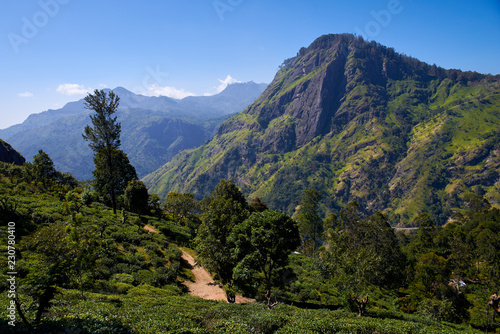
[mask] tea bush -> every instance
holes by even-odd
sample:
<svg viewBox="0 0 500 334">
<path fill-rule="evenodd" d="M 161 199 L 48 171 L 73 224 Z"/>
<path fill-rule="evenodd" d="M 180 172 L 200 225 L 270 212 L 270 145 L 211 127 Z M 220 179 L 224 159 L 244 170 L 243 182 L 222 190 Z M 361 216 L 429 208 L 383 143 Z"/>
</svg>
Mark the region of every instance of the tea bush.
<svg viewBox="0 0 500 334">
<path fill-rule="evenodd" d="M 156 334 L 161 333 L 252 333 L 260 334 L 283 333 L 295 334 L 299 333 L 343 333 L 432 334 L 477 334 L 482 332 L 459 325 L 438 322 L 399 314 L 400 319 L 366 317 L 360 318 L 353 313 L 342 310 L 333 311 L 325 310 L 306 310 L 281 304 L 270 310 L 266 305 L 258 303 L 240 305 L 209 301 L 182 295 L 182 291 L 176 286 L 166 286 L 161 289 L 146 285 L 128 288 L 127 294 L 117 295 L 110 295 L 86 292 L 83 300 L 79 291 L 61 289 L 40 328 L 45 333 L 57 332 L 64 333 Z M 19 319 L 14 330 L 4 321 L 0 323 L 0 333 L 21 333 L 26 329 Z M 8 301 L 4 292 L 0 299 L 1 319 L 5 319 L 5 312 Z"/>
</svg>

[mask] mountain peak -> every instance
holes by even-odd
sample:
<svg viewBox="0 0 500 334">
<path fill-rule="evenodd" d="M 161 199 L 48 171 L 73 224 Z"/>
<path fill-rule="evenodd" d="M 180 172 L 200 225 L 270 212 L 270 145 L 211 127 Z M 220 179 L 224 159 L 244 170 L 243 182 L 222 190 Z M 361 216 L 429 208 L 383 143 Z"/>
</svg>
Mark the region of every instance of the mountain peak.
<svg viewBox="0 0 500 334">
<path fill-rule="evenodd" d="M 306 48 L 301 48 L 295 57 L 285 60 L 271 83 L 260 97 L 245 110 L 222 123 L 214 139 L 192 152 L 179 156 L 145 179 L 152 192 L 187 191 L 203 198 L 222 179 L 233 180 L 246 194 L 262 198 L 271 208 L 292 211 L 299 202 L 302 191 L 312 188 L 322 191 L 328 199 L 327 209 L 338 208 L 355 199 L 369 213 L 384 211 L 394 220 L 408 222 L 421 211 L 430 211 L 437 222 L 445 222 L 452 213 L 452 207 L 460 204 L 460 195 L 475 184 L 481 184 L 491 201 L 500 198 L 500 193 L 495 187 L 499 174 L 493 171 L 500 163 L 498 151 L 500 136 L 494 136 L 500 125 L 500 78 L 477 73 L 444 69 L 395 52 L 394 49 L 347 34 L 322 36 Z M 473 177 L 475 170 L 482 170 L 481 176 Z M 472 161 L 470 167 L 464 167 L 464 161 Z"/>
<path fill-rule="evenodd" d="M 122 87 L 117 87 L 112 90 L 121 98 L 117 116 L 122 126 L 122 146 L 140 176 L 152 172 L 174 156 L 178 151 L 198 146 L 207 141 L 220 123 L 230 115 L 241 111 L 254 101 L 262 92 L 264 88 L 246 91 L 226 92 L 224 96 L 205 97 L 194 97 L 190 99 L 176 100 L 164 96 L 152 97 L 136 94 Z M 33 114 L 23 123 L 0 131 L 0 137 L 8 141 L 25 156 L 31 158 L 41 149 L 48 153 L 59 170 L 69 172 L 80 180 L 91 179 L 93 166 L 91 151 L 81 134 L 86 125 L 90 122 L 89 114 L 91 111 L 85 109 L 84 99 L 66 104 L 62 109 L 50 110 L 37 114 Z M 106 87 L 105 92 L 112 91 Z"/>
<path fill-rule="evenodd" d="M 137 95 L 132 92 L 121 86 L 118 86 L 111 90 L 116 93 L 114 94 L 121 95 Z"/>
<path fill-rule="evenodd" d="M 267 86 L 267 84 L 258 84 L 253 81 L 248 81 L 250 82 L 237 82 L 229 84 L 223 91 L 216 95 L 222 95 L 220 96 L 239 94 L 246 93 L 254 91 L 262 92 Z"/>
</svg>

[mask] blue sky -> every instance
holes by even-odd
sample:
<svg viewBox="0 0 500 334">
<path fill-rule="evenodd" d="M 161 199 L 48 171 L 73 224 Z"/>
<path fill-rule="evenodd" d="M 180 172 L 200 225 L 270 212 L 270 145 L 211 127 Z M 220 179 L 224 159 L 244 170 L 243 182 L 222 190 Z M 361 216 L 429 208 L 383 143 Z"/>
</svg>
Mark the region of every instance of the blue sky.
<svg viewBox="0 0 500 334">
<path fill-rule="evenodd" d="M 122 86 L 134 92 L 149 95 L 166 95 L 180 98 L 187 95 L 215 94 L 232 81 L 271 82 L 278 67 L 285 59 L 295 56 L 300 47 L 307 46 L 321 35 L 331 33 L 358 33 L 387 46 L 394 47 L 397 51 L 446 68 L 456 68 L 500 75 L 500 0 L 463 1 L 459 0 L 302 0 L 148 0 L 1 0 L 0 7 L 0 129 L 21 122 L 30 114 L 62 107 L 65 103 L 83 98 L 87 91 L 101 88 Z"/>
</svg>

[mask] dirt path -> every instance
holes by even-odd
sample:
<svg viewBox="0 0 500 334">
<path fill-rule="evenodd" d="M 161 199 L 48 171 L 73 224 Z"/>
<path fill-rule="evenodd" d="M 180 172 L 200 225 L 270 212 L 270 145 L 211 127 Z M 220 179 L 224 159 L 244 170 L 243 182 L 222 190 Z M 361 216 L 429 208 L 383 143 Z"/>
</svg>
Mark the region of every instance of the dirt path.
<svg viewBox="0 0 500 334">
<path fill-rule="evenodd" d="M 160 232 L 152 227 L 148 225 L 145 225 L 144 228 L 146 230 L 151 233 L 151 232 L 153 233 L 157 233 L 159 234 Z"/>
<path fill-rule="evenodd" d="M 213 300 L 221 300 L 226 301 L 225 293 L 219 285 L 212 278 L 208 271 L 203 268 L 199 266 L 195 266 L 195 262 L 192 256 L 184 251 L 182 257 L 191 266 L 191 270 L 196 280 L 193 282 L 188 281 L 183 283 L 189 288 L 189 295 L 196 296 L 204 299 Z M 240 304 L 245 303 L 251 302 L 254 300 L 237 295 L 236 298 L 236 303 Z"/>
<path fill-rule="evenodd" d="M 190 295 L 210 300 L 221 300 L 226 301 L 226 297 L 225 293 L 219 285 L 212 278 L 208 271 L 200 266 L 196 266 L 194 258 L 182 249 L 182 257 L 189 265 L 195 279 L 195 282 L 186 281 L 182 283 L 188 287 Z M 245 298 L 240 295 L 236 295 L 236 304 L 243 304 L 255 301 L 253 299 Z M 148 225 L 144 225 L 144 229 L 151 233 L 160 233 L 159 231 Z"/>
</svg>

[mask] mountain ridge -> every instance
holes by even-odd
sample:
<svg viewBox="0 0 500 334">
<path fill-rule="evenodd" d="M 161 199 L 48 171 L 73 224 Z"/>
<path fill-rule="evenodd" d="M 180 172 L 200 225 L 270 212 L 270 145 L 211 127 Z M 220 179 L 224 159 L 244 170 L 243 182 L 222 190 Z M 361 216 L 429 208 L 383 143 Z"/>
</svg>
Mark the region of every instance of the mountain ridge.
<svg viewBox="0 0 500 334">
<path fill-rule="evenodd" d="M 500 124 L 500 114 L 496 106 L 500 105 L 499 77 L 457 70 L 446 70 L 397 53 L 391 48 L 350 35 L 323 35 L 306 48 L 300 49 L 296 57 L 285 60 L 272 82 L 260 97 L 245 110 L 222 123 L 213 139 L 202 147 L 180 155 L 144 179 L 150 190 L 164 197 L 168 191 L 192 192 L 199 197 L 206 196 L 220 179 L 231 179 L 249 196 L 259 196 L 274 208 L 293 212 L 303 190 L 314 187 L 324 192 L 325 211 L 335 210 L 356 199 L 366 212 L 383 211 L 395 222 L 409 223 L 419 212 L 428 211 L 437 222 L 443 223 L 464 204 L 460 196 L 469 191 L 483 192 L 493 204 L 499 201 L 497 168 L 500 164 L 498 132 Z M 467 182 L 478 169 L 485 173 L 474 176 L 477 181 Z M 469 158 L 473 165 L 462 165 Z M 474 182 L 483 189 L 474 189 Z"/>
<path fill-rule="evenodd" d="M 136 167 L 139 176 L 143 176 L 159 167 L 181 150 L 199 146 L 210 138 L 219 124 L 231 114 L 241 111 L 259 96 L 265 85 L 250 82 L 233 84 L 226 87 L 227 92 L 208 97 L 203 96 L 178 100 L 163 96 L 151 97 L 135 94 L 122 87 L 115 88 L 117 94 L 120 98 L 120 106 L 117 113 L 118 121 L 122 123 L 122 149 L 128 154 L 132 164 Z M 90 111 L 85 109 L 83 99 L 66 104 L 63 108 L 30 115 L 24 123 L 0 131 L 0 137 L 11 142 L 24 156 L 33 157 L 41 148 L 51 156 L 57 169 L 70 173 L 81 180 L 91 179 L 93 166 L 91 151 L 81 135 L 85 126 L 90 122 Z M 203 103 L 195 102 L 202 99 Z M 175 132 L 176 136 L 170 134 Z"/>
</svg>

